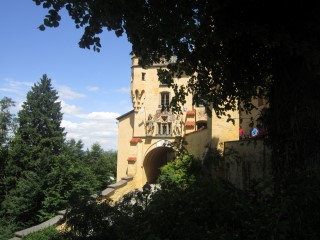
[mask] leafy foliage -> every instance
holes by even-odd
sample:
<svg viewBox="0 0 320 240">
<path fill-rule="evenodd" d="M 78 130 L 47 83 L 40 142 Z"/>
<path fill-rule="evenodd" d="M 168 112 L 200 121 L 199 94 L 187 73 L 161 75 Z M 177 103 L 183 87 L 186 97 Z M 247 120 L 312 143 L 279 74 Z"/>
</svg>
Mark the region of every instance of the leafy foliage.
<svg viewBox="0 0 320 240">
<path fill-rule="evenodd" d="M 168 70 L 160 70 L 159 75 L 164 82 L 174 85 L 171 77 L 185 73 L 191 77 L 187 89 L 180 91 L 176 87 L 176 99 L 183 97 L 187 91 L 195 94 L 195 101 L 205 103 L 208 108 L 211 103 L 216 113 L 221 114 L 227 110 L 236 108 L 238 98 L 246 102 L 245 106 L 251 108 L 250 101 L 253 96 L 264 95 L 263 87 L 267 87 L 273 80 L 282 81 L 275 75 L 274 66 L 277 56 L 286 55 L 290 57 L 301 56 L 313 67 L 318 66 L 320 57 L 314 52 L 319 52 L 319 47 L 316 43 L 319 35 L 318 16 L 319 4 L 295 4 L 285 1 L 280 4 L 276 1 L 265 1 L 253 2 L 248 0 L 237 3 L 213 1 L 180 1 L 176 2 L 140 1 L 124 1 L 118 2 L 110 1 L 103 3 L 82 0 L 80 5 L 71 0 L 65 1 L 33 0 L 37 5 L 41 5 L 49 10 L 41 28 L 58 26 L 60 19 L 59 11 L 65 7 L 78 28 L 84 27 L 84 33 L 79 43 L 80 47 L 87 48 L 93 46 L 95 50 L 101 47 L 99 35 L 105 28 L 109 31 L 113 30 L 118 36 L 125 32 L 133 46 L 133 53 L 140 58 L 142 65 L 147 65 L 164 60 L 169 61 L 174 54 L 176 60 L 168 65 Z M 274 12 L 272 18 L 268 17 L 270 12 Z M 282 12 L 288 13 L 285 17 Z M 276 2 L 277 8 L 273 9 Z M 307 30 L 302 26 L 308 26 Z"/>
<path fill-rule="evenodd" d="M 159 184 L 160 183 L 161 187 L 165 189 L 176 188 L 186 189 L 187 188 L 194 184 L 196 180 L 196 176 L 192 173 L 193 168 L 191 168 L 195 166 L 194 158 L 190 155 L 186 154 L 183 154 L 175 159 L 174 161 L 168 163 L 162 167 L 161 168 L 161 174 L 158 179 Z"/>
<path fill-rule="evenodd" d="M 43 202 L 42 201 L 41 215 L 46 219 L 58 211 L 70 207 L 82 199 L 95 193 L 99 190 L 98 186 L 99 184 L 97 179 L 94 174 L 93 170 L 88 167 L 79 155 L 83 154 L 81 148 L 78 148 L 80 144 L 79 142 L 74 145 L 76 141 L 72 140 L 66 144 L 62 153 L 57 158 L 52 166 L 51 172 L 47 174 L 48 184 L 46 189 L 42 189 L 45 196 Z M 77 154 L 75 151 L 81 152 Z"/>
<path fill-rule="evenodd" d="M 61 233 L 60 233 L 56 230 L 54 226 L 53 226 L 46 228 L 40 231 L 30 234 L 23 238 L 23 240 L 56 240 L 60 239 Z"/>
<path fill-rule="evenodd" d="M 117 153 L 114 151 L 104 151 L 98 143 L 96 143 L 91 146 L 90 152 L 88 149 L 86 156 L 86 163 L 90 168 L 93 172 L 99 183 L 99 185 L 98 189 L 103 189 L 105 188 L 112 183 L 114 183 L 114 181 L 116 177 L 116 171 Z"/>
<path fill-rule="evenodd" d="M 17 225 L 11 222 L 8 222 L 6 218 L 3 216 L 1 217 L 0 218 L 0 240 L 7 240 L 11 238 L 12 238 L 12 234 L 16 229 L 17 231 Z"/>
<path fill-rule="evenodd" d="M 178 188 L 174 191 L 160 190 L 154 193 L 148 200 L 148 205 L 143 204 L 144 199 L 141 192 L 128 195 L 124 200 L 115 205 L 101 204 L 90 201 L 73 210 L 68 217 L 71 230 L 64 239 L 104 239 L 108 238 L 117 239 L 207 239 L 287 239 L 318 239 L 320 235 L 316 220 L 320 214 L 319 196 L 319 177 L 309 179 L 302 184 L 311 184 L 306 193 L 298 182 L 293 189 L 276 196 L 268 193 L 268 189 L 260 188 L 261 184 L 256 184 L 244 191 L 235 188 L 228 183 L 219 180 L 212 182 L 198 183 L 186 189 Z"/>
<path fill-rule="evenodd" d="M 67 226 L 70 230 L 65 232 L 65 239 L 103 239 L 102 236 L 105 239 L 112 238 L 114 235 L 113 231 L 110 231 L 111 222 L 112 215 L 113 217 L 116 212 L 115 208 L 110 205 L 106 202 L 98 204 L 95 200 L 86 199 L 85 201 L 81 201 L 75 206 L 66 214 Z"/>
</svg>

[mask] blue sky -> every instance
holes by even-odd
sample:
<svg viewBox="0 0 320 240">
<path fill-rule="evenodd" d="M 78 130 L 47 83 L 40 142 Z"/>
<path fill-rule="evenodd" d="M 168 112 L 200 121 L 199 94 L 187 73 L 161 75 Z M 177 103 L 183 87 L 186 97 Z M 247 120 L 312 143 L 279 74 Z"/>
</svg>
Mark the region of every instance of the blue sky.
<svg viewBox="0 0 320 240">
<path fill-rule="evenodd" d="M 102 48 L 100 53 L 78 47 L 78 42 L 82 34 L 83 29 L 76 29 L 72 21 L 66 14 L 62 14 L 62 20 L 59 27 L 54 29 L 47 29 L 43 32 L 37 28 L 42 22 L 46 12 L 42 7 L 38 6 L 31 0 L 0 0 L 0 27 L 1 31 L 0 46 L 0 98 L 6 96 L 11 98 L 15 101 L 17 106 L 11 110 L 15 113 L 19 110 L 21 105 L 26 99 L 26 95 L 33 85 L 38 82 L 44 73 L 51 79 L 53 86 L 59 93 L 59 99 L 62 104 L 62 111 L 64 115 L 62 125 L 66 129 L 67 137 L 84 141 L 85 148 L 90 148 L 93 143 L 98 142 L 106 150 L 117 149 L 117 124 L 116 117 L 123 114 L 132 109 L 130 94 L 131 57 L 130 57 L 131 45 L 125 37 L 117 38 L 114 33 L 105 31 L 101 36 Z"/>
</svg>

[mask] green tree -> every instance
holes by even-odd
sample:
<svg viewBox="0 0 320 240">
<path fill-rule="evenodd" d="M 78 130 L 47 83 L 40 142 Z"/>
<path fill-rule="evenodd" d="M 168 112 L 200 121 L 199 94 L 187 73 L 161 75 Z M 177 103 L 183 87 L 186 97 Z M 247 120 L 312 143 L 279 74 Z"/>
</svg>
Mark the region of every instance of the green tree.
<svg viewBox="0 0 320 240">
<path fill-rule="evenodd" d="M 23 238 L 25 240 L 57 240 L 62 239 L 61 237 L 61 233 L 57 230 L 55 226 L 51 226 L 49 227 L 34 233 L 32 233 Z"/>
<path fill-rule="evenodd" d="M 99 183 L 99 189 L 101 190 L 106 188 L 109 184 L 113 183 L 116 176 L 116 169 L 117 153 L 114 151 L 104 151 L 101 146 L 97 143 L 96 143 L 91 146 L 91 149 L 87 151 L 86 161 L 96 177 L 98 179 Z"/>
<path fill-rule="evenodd" d="M 168 163 L 162 167 L 161 168 L 161 173 L 158 179 L 158 181 L 160 184 L 162 189 L 177 189 L 175 188 L 185 189 L 191 186 L 196 182 L 196 178 L 194 170 L 195 170 L 194 166 L 195 164 L 193 156 L 192 156 L 188 154 L 182 154 L 182 155 L 178 157 L 171 162 Z"/>
<path fill-rule="evenodd" d="M 6 97 L 3 97 L 0 101 L 0 141 L 1 147 L 2 147 L 8 144 L 10 131 L 14 130 L 13 129 L 13 121 L 14 113 L 13 115 L 10 111 L 10 108 L 15 106 L 15 102 L 10 98 Z"/>
<path fill-rule="evenodd" d="M 67 141 L 62 151 L 51 166 L 51 170 L 47 176 L 47 185 L 43 192 L 45 196 L 42 204 L 44 205 L 40 211 L 42 216 L 46 218 L 50 217 L 59 210 L 66 209 L 76 204 L 91 195 L 101 191 L 99 179 L 91 168 L 84 160 L 84 152 L 82 149 L 83 145 L 81 141 L 76 141 L 73 139 Z"/>
<path fill-rule="evenodd" d="M 10 112 L 10 107 L 16 106 L 15 105 L 11 98 L 5 97 L 0 100 L 0 203 L 2 202 L 4 195 L 5 191 L 4 190 L 4 169 L 5 163 L 8 157 L 9 145 L 10 135 L 10 131 L 12 134 L 13 128 L 13 119 L 14 115 Z"/>
<path fill-rule="evenodd" d="M 49 185 L 47 174 L 51 172 L 52 168 L 57 156 L 61 153 L 63 147 L 65 134 L 64 130 L 61 126 L 62 115 L 61 110 L 61 105 L 58 101 L 57 91 L 54 90 L 51 84 L 51 80 L 44 74 L 39 83 L 35 84 L 27 94 L 27 100 L 23 103 L 22 108 L 18 113 L 18 126 L 16 134 L 13 140 L 9 158 L 5 171 L 6 176 L 5 180 L 7 193 L 5 200 L 2 203 L 2 212 L 10 219 L 14 219 L 17 223 L 32 224 L 39 220 L 39 215 L 45 196 L 43 191 Z"/>
<path fill-rule="evenodd" d="M 267 0 L 259 1 L 246 0 L 240 1 L 199 0 L 167 1 L 95 1 L 83 0 L 76 2 L 69 0 L 33 0 L 36 4 L 48 9 L 48 13 L 39 29 L 43 30 L 47 27 L 57 27 L 61 18 L 58 12 L 65 7 L 78 28 L 84 27 L 84 33 L 79 43 L 81 48 L 92 48 L 99 51 L 101 46 L 99 37 L 105 28 L 109 31 L 115 31 L 118 37 L 125 32 L 132 45 L 132 53 L 139 58 L 142 65 L 149 65 L 162 59 L 169 61 L 173 55 L 175 59 L 168 66 L 168 70 L 160 70 L 158 74 L 161 81 L 172 86 L 175 92 L 172 103 L 178 111 L 179 103 L 184 103 L 184 96 L 192 92 L 195 102 L 204 104 L 209 112 L 212 108 L 218 116 L 223 115 L 228 110 L 237 110 L 242 107 L 247 110 L 252 109 L 251 98 L 264 96 L 269 100 L 272 119 L 269 130 L 273 152 L 273 166 L 275 178 L 278 188 L 282 178 L 319 166 L 320 120 L 320 100 L 317 96 L 320 83 L 319 77 L 320 61 L 320 31 L 319 2 L 300 2 Z M 191 76 L 187 87 L 178 88 L 173 82 L 173 77 L 183 73 Z M 244 105 L 238 104 L 239 99 Z"/>
</svg>

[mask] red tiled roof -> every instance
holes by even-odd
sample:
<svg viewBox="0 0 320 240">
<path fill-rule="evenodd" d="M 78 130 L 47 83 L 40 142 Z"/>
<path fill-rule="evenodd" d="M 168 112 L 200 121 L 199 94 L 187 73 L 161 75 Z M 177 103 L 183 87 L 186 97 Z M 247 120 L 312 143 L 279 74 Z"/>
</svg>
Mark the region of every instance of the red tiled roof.
<svg viewBox="0 0 320 240">
<path fill-rule="evenodd" d="M 135 143 L 142 142 L 142 139 L 140 138 L 132 138 L 130 141 L 130 143 Z"/>
<path fill-rule="evenodd" d="M 128 157 L 128 159 L 127 160 L 131 162 L 134 162 L 138 159 L 135 157 Z"/>
<path fill-rule="evenodd" d="M 186 123 L 185 121 L 185 126 L 190 127 L 194 127 L 195 126 L 195 122 L 193 121 L 187 121 Z"/>
<path fill-rule="evenodd" d="M 194 110 L 190 110 L 188 111 L 187 112 L 187 116 L 194 116 L 195 115 L 195 111 Z"/>
</svg>

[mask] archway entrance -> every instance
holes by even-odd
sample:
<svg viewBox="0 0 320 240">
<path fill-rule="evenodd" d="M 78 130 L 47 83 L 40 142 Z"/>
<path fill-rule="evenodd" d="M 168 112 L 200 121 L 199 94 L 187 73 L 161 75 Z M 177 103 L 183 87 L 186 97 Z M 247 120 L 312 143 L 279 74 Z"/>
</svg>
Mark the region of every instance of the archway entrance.
<svg viewBox="0 0 320 240">
<path fill-rule="evenodd" d="M 149 152 L 146 156 L 143 164 L 147 180 L 150 184 L 155 183 L 160 174 L 160 168 L 166 164 L 174 159 L 174 153 L 171 148 L 165 147 L 157 147 Z"/>
</svg>

